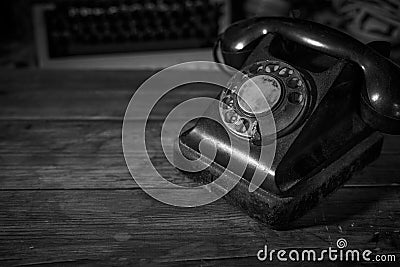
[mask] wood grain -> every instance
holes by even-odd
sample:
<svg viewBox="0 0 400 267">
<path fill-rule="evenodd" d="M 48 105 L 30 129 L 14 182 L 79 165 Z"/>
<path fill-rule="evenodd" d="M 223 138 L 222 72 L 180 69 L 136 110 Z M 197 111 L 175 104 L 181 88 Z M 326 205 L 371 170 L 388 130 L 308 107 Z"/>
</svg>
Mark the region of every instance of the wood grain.
<svg viewBox="0 0 400 267">
<path fill-rule="evenodd" d="M 145 71 L 140 72 L 124 71 L 50 71 L 24 70 L 19 72 L 11 71 L 0 72 L 0 119 L 27 119 L 31 120 L 38 119 L 69 120 L 122 120 L 129 102 L 131 98 L 138 88 L 153 72 Z M 163 98 L 153 110 L 151 118 L 160 119 L 164 118 L 168 111 L 184 100 L 197 96 L 214 97 L 219 93 L 217 87 L 202 83 L 189 86 L 185 85 L 178 87 Z M 152 87 L 146 87 L 142 90 L 147 101 L 139 101 L 135 102 L 140 110 L 146 110 L 155 96 L 162 95 L 161 91 L 165 89 L 164 85 L 171 81 L 164 77 Z M 183 71 L 173 72 L 176 80 L 181 77 L 192 76 L 193 72 Z M 199 77 L 215 76 L 215 72 L 206 72 Z M 144 119 L 144 117 L 132 114 L 134 119 Z"/>
<path fill-rule="evenodd" d="M 137 188 L 136 184 L 129 173 L 122 153 L 121 132 L 122 124 L 118 121 L 96 121 L 92 122 L 56 121 L 30 121 L 6 122 L 2 121 L 0 125 L 1 130 L 0 137 L 1 189 L 57 189 L 90 188 Z M 373 187 L 389 185 L 399 185 L 400 165 L 396 164 L 400 159 L 400 152 L 390 141 L 384 145 L 383 152 L 379 159 L 348 182 L 345 186 L 366 186 Z M 151 158 L 153 163 L 162 174 L 172 182 L 183 185 L 195 184 L 177 170 L 165 159 L 161 146 L 155 140 L 159 139 L 162 122 L 158 121 L 151 121 L 148 125 L 148 141 L 147 152 Z M 147 151 L 129 151 L 137 160 L 137 166 L 134 160 L 135 174 L 142 177 L 152 176 L 141 167 L 142 159 L 146 152 Z M 133 142 L 140 141 L 141 131 L 138 126 L 131 134 Z M 171 149 L 175 136 L 170 136 L 169 146 L 167 148 Z M 150 182 L 147 186 L 152 187 L 159 186 Z M 140 125 L 141 121 L 133 122 Z"/>
<path fill-rule="evenodd" d="M 177 208 L 163 204 L 151 198 L 137 186 L 128 171 L 122 154 L 121 137 L 122 119 L 130 99 L 138 87 L 153 72 L 109 71 L 83 71 L 3 70 L 0 75 L 0 265 L 8 266 L 13 265 L 31 266 L 54 265 L 112 266 L 119 265 L 150 266 L 157 264 L 172 266 L 250 266 L 267 264 L 258 262 L 255 255 L 266 243 L 272 248 L 324 248 L 335 245 L 336 239 L 345 237 L 352 248 L 371 249 L 376 253 L 393 253 L 400 256 L 399 217 L 400 141 L 398 137 L 386 136 L 382 156 L 295 224 L 290 231 L 274 231 L 221 200 L 207 206 L 189 209 Z M 191 90 L 179 88 L 161 100 L 152 112 L 146 135 L 150 141 L 147 145 L 147 152 L 158 170 L 169 180 L 178 184 L 191 186 L 196 185 L 166 162 L 157 140 L 162 122 L 169 110 L 184 100 L 197 96 L 215 96 L 216 88 L 198 85 Z M 157 187 L 151 180 L 151 174 L 143 171 L 141 163 L 146 151 L 140 149 L 128 151 L 137 161 L 137 174 L 149 179 L 148 188 Z M 144 136 L 138 125 L 145 123 L 143 117 L 134 115 L 130 117 L 138 126 L 130 133 L 132 145 Z M 150 98 L 159 93 L 156 89 L 144 92 Z M 175 136 L 169 136 L 170 149 Z M 278 267 L 285 263 L 274 262 Z M 337 264 L 323 262 L 328 266 Z M 138 108 L 147 108 L 144 104 Z"/>
<path fill-rule="evenodd" d="M 213 260 L 236 258 L 250 259 L 254 262 L 257 251 L 267 244 L 272 248 L 314 248 L 319 249 L 335 245 L 336 240 L 341 237 L 345 237 L 352 248 L 369 249 L 382 253 L 399 252 L 396 243 L 387 242 L 397 237 L 393 230 L 399 227 L 399 199 L 398 190 L 394 188 L 382 188 L 372 191 L 364 188 L 354 189 L 344 188 L 332 196 L 319 207 L 300 221 L 302 225 L 291 231 L 274 231 L 251 219 L 245 214 L 221 200 L 208 206 L 189 209 L 176 208 L 155 201 L 140 190 L 62 190 L 40 191 L 35 190 L 2 192 L 0 196 L 0 220 L 2 224 L 0 235 L 0 261 L 4 264 L 28 264 L 37 262 L 88 261 L 103 261 L 122 264 L 127 261 L 131 263 L 192 262 L 204 259 Z M 375 232 L 385 233 L 390 232 L 389 240 L 373 241 Z"/>
</svg>

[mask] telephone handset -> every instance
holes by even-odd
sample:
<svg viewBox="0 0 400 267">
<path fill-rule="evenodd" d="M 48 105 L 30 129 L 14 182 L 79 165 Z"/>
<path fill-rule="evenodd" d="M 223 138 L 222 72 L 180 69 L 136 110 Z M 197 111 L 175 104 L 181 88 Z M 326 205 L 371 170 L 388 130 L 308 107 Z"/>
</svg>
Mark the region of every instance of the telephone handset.
<svg viewBox="0 0 400 267">
<path fill-rule="evenodd" d="M 215 48 L 220 48 L 224 63 L 242 71 L 260 89 L 269 105 L 264 105 L 246 82 L 233 76 L 231 84 L 218 95 L 221 105 L 208 108 L 220 114 L 222 125 L 245 143 L 251 144 L 249 154 L 242 159 L 248 166 L 237 186 L 225 198 L 243 208 L 251 215 L 276 228 L 286 227 L 291 221 L 299 217 L 316 204 L 321 196 L 325 196 L 349 179 L 354 172 L 360 169 L 379 156 L 383 138 L 377 131 L 393 134 L 400 134 L 400 68 L 386 57 L 390 52 L 384 45 L 377 43 L 365 45 L 348 35 L 318 23 L 296 19 L 263 17 L 245 20 L 231 25 L 221 36 Z M 230 144 L 221 128 L 209 119 L 201 117 L 194 126 L 179 137 L 179 146 L 185 157 L 198 160 L 200 153 L 199 145 L 202 140 L 212 137 L 217 146 L 217 155 L 227 155 L 232 152 L 227 148 Z M 260 158 L 260 148 L 266 144 L 267 136 L 263 136 L 257 126 L 257 114 L 272 112 L 275 121 L 276 135 L 276 151 L 271 167 L 266 168 Z M 219 176 L 227 165 L 227 158 L 217 156 L 209 168 L 193 175 L 195 179 L 208 183 Z M 252 175 L 258 169 L 264 170 L 265 180 L 254 193 L 248 190 Z M 229 155 L 240 161 L 241 152 Z M 213 55 L 218 63 L 217 52 Z"/>
<path fill-rule="evenodd" d="M 388 133 L 400 134 L 400 68 L 388 58 L 383 56 L 370 47 L 343 33 L 325 26 L 313 22 L 284 18 L 254 18 L 234 24 L 225 31 L 221 39 L 221 51 L 226 64 L 239 69 L 241 68 L 247 57 L 252 51 L 252 43 L 261 37 L 270 34 L 278 34 L 287 39 L 333 57 L 350 61 L 358 65 L 362 70 L 365 83 L 360 93 L 361 109 L 361 115 L 365 122 L 377 130 Z"/>
</svg>

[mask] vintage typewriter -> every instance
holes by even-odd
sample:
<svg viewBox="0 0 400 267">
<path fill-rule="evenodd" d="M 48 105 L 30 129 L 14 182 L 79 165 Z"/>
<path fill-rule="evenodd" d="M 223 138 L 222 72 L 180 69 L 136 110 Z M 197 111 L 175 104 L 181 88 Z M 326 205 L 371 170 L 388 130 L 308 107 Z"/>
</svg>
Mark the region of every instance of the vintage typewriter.
<svg viewBox="0 0 400 267">
<path fill-rule="evenodd" d="M 47 45 L 50 58 L 80 55 L 161 50 L 209 47 L 213 44 L 218 34 L 224 3 L 220 1 L 200 0 L 173 1 L 169 0 L 147 0 L 143 1 L 133 0 L 103 0 L 99 1 L 71 0 L 57 1 L 53 6 L 44 12 L 44 24 L 46 28 Z"/>
</svg>

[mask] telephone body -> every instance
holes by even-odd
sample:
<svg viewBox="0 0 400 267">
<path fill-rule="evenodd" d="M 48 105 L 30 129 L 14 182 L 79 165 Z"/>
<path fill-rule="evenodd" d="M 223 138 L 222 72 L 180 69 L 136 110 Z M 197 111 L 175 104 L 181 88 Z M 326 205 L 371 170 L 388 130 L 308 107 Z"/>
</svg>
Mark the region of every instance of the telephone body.
<svg viewBox="0 0 400 267">
<path fill-rule="evenodd" d="M 222 34 L 216 47 L 221 50 L 224 63 L 242 71 L 258 84 L 268 87 L 268 103 L 275 119 L 276 135 L 276 153 L 269 171 L 265 172 L 265 180 L 255 192 L 248 191 L 251 174 L 260 162 L 259 153 L 264 137 L 258 132 L 248 128 L 255 120 L 251 113 L 261 105 L 254 105 L 250 111 L 236 96 L 246 97 L 255 103 L 249 88 L 243 91 L 244 85 L 239 83 L 223 90 L 217 97 L 224 105 L 209 107 L 212 112 L 221 112 L 221 122 L 217 123 L 205 118 L 200 118 L 194 127 L 180 135 L 179 144 L 182 153 L 189 159 L 199 158 L 199 145 L 201 140 L 211 136 L 216 143 L 229 144 L 225 131 L 235 131 L 238 138 L 250 144 L 248 168 L 234 189 L 225 196 L 228 201 L 241 207 L 251 215 L 275 228 L 284 228 L 317 204 L 320 199 L 336 189 L 354 174 L 379 156 L 383 138 L 379 132 L 394 134 L 400 133 L 400 68 L 388 58 L 391 50 L 387 43 L 377 42 L 366 45 L 346 34 L 314 22 L 288 18 L 263 17 L 250 19 L 233 24 Z M 223 151 L 225 146 L 218 146 L 218 152 L 212 164 L 206 170 L 188 175 L 204 183 L 209 183 L 221 174 L 226 166 L 228 151 Z M 232 117 L 227 113 L 234 116 L 233 120 L 243 119 L 241 127 L 231 127 Z M 215 52 L 216 62 L 219 56 Z"/>
</svg>

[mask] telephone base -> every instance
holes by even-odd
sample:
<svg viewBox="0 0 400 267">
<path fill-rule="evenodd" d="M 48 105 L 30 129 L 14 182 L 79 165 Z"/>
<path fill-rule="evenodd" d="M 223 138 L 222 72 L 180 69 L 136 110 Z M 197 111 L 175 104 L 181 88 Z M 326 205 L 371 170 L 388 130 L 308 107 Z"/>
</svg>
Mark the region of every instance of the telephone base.
<svg viewBox="0 0 400 267">
<path fill-rule="evenodd" d="M 262 188 L 258 188 L 255 192 L 249 192 L 249 182 L 244 179 L 240 179 L 239 183 L 224 197 L 228 202 L 243 209 L 252 217 L 257 219 L 275 229 L 284 229 L 289 227 L 291 222 L 305 214 L 310 209 L 317 205 L 320 199 L 339 188 L 342 184 L 352 177 L 354 173 L 361 170 L 368 164 L 376 159 L 380 154 L 383 140 L 383 136 L 376 132 L 374 132 L 367 137 L 330 165 L 305 181 L 295 186 L 291 192 L 282 193 L 281 195 L 274 194 Z M 200 172 L 193 173 L 185 172 L 189 178 L 205 184 L 213 181 L 223 172 L 224 168 L 214 162 L 204 170 Z M 199 159 L 199 153 L 186 145 L 179 138 L 179 145 L 182 152 L 185 157 L 191 160 Z"/>
</svg>

